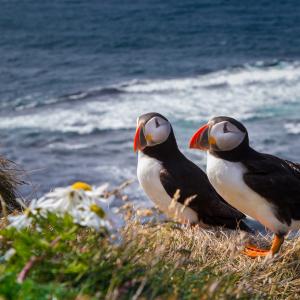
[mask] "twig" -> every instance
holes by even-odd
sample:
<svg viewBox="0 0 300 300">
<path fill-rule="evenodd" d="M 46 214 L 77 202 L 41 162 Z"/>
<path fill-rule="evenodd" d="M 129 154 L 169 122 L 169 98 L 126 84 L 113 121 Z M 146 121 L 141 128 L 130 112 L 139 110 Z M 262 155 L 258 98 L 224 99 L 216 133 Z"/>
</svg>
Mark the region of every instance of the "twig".
<svg viewBox="0 0 300 300">
<path fill-rule="evenodd" d="M 35 264 L 45 258 L 46 255 L 41 255 L 43 256 L 31 256 L 29 260 L 25 265 L 21 271 L 18 275 L 17 279 L 17 283 L 23 283 L 27 276 L 29 272 Z M 50 248 L 52 248 L 58 243 L 61 238 L 59 235 L 58 237 L 53 240 L 50 244 Z"/>
<path fill-rule="evenodd" d="M 121 191 L 134 182 L 134 180 L 132 179 L 128 180 L 127 180 L 120 185 L 116 188 L 111 191 L 108 191 L 106 195 L 107 198 L 111 196 L 112 195 L 114 195 L 120 198 L 122 198 L 122 196 Z"/>
<path fill-rule="evenodd" d="M 146 276 L 141 283 L 135 294 L 132 298 L 132 300 L 137 300 L 141 294 L 146 284 L 147 280 Z"/>
<path fill-rule="evenodd" d="M 29 260 L 25 265 L 21 272 L 19 274 L 17 278 L 17 283 L 23 283 L 27 276 L 27 275 L 32 267 L 33 267 L 35 263 L 42 259 L 42 257 L 32 256 Z"/>
<path fill-rule="evenodd" d="M 1 194 L 0 196 L 0 201 L 2 210 L 2 214 L 4 217 L 6 221 L 7 219 L 7 215 L 8 215 L 7 211 L 7 207 L 5 202 Z"/>
</svg>

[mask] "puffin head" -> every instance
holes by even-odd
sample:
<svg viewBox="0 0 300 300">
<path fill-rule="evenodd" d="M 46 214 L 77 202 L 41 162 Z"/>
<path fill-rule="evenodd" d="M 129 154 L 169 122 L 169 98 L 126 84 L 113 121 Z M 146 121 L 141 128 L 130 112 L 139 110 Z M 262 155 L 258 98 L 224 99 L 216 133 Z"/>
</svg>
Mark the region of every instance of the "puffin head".
<svg viewBox="0 0 300 300">
<path fill-rule="evenodd" d="M 134 140 L 134 146 L 133 144 L 134 151 L 140 151 L 145 152 L 152 151 L 165 148 L 168 144 L 170 147 L 173 142 L 177 146 L 171 124 L 165 117 L 158 113 L 152 112 L 144 114 L 137 118 L 137 126 L 135 135 Z"/>
<path fill-rule="evenodd" d="M 189 148 L 199 149 L 204 151 L 208 151 L 219 156 L 238 153 L 244 149 L 249 147 L 249 141 L 247 129 L 238 121 L 232 118 L 224 116 L 221 116 L 213 118 L 206 124 L 197 130 L 190 140 Z"/>
</svg>

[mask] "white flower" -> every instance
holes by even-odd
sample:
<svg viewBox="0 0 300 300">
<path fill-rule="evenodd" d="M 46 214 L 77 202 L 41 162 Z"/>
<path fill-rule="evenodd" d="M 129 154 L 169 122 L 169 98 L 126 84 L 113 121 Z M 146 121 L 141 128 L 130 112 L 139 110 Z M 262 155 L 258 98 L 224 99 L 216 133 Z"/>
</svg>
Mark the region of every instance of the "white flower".
<svg viewBox="0 0 300 300">
<path fill-rule="evenodd" d="M 72 215 L 76 223 L 77 223 L 83 226 L 91 227 L 95 229 L 100 229 L 98 228 L 105 227 L 110 229 L 114 223 L 113 222 L 113 217 L 112 213 L 109 208 L 109 203 L 105 203 L 103 199 L 101 200 L 95 196 L 90 195 L 89 200 L 83 202 L 78 206 L 76 210 L 73 211 Z"/>
<path fill-rule="evenodd" d="M 48 193 L 38 200 L 39 207 L 45 210 L 53 212 L 64 213 L 68 212 L 69 213 L 84 201 L 86 201 L 87 196 L 84 190 L 76 190 L 71 187 L 65 188 L 57 188 L 53 191 Z"/>
<path fill-rule="evenodd" d="M 28 207 L 23 215 L 9 217 L 12 226 L 18 228 L 18 229 L 26 227 L 30 225 L 32 221 L 31 214 L 36 214 L 38 210 L 42 215 L 46 215 L 47 212 L 53 212 L 59 215 L 62 215 L 68 213 L 73 217 L 74 222 L 82 226 L 86 226 L 91 227 L 97 230 L 102 227 L 111 228 L 113 217 L 108 205 L 113 201 L 114 196 L 110 196 L 107 200 L 103 196 L 107 192 L 108 184 L 102 185 L 96 188 L 94 188 L 87 184 L 82 182 L 77 182 L 70 187 L 62 188 L 57 188 L 51 192 L 48 193 L 39 199 L 31 202 L 29 207 Z"/>
<path fill-rule="evenodd" d="M 24 214 L 20 214 L 22 215 L 8 216 L 8 221 L 9 219 L 10 225 L 7 227 L 14 227 L 19 230 L 25 227 L 27 227 L 31 225 L 32 219 L 28 217 Z"/>
<path fill-rule="evenodd" d="M 33 215 L 37 214 L 38 206 L 38 201 L 36 200 L 32 200 L 30 204 L 25 210 L 23 213 L 24 214 L 16 215 L 10 215 L 9 214 L 8 219 L 10 223 L 11 224 L 7 227 L 14 227 L 18 229 L 21 229 L 30 226 L 32 222 L 32 215 Z"/>
<path fill-rule="evenodd" d="M 97 212 L 95 212 L 93 208 L 82 207 L 78 207 L 78 210 L 73 212 L 72 217 L 73 215 L 74 221 L 74 222 L 82 226 L 90 227 L 96 229 L 94 230 L 99 230 L 99 229 L 104 227 L 108 229 L 111 229 L 111 224 L 109 220 L 105 217 L 99 216 Z M 103 212 L 103 210 L 102 209 L 98 207 L 98 210 Z"/>
</svg>

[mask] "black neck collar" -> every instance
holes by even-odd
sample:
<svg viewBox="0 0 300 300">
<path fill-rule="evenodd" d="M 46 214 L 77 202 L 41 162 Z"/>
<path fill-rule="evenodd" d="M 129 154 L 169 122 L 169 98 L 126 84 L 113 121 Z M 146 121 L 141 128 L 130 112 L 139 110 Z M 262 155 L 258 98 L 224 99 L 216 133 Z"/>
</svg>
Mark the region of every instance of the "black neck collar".
<svg viewBox="0 0 300 300">
<path fill-rule="evenodd" d="M 166 161 L 172 158 L 177 157 L 182 155 L 179 149 L 174 135 L 173 130 L 172 130 L 167 140 L 164 142 L 160 144 L 150 147 L 146 147 L 143 151 L 144 154 L 148 156 L 156 159 L 162 161 Z"/>
<path fill-rule="evenodd" d="M 220 158 L 224 160 L 234 162 L 238 162 L 242 161 L 248 157 L 253 155 L 256 151 L 252 149 L 249 145 L 249 142 L 248 135 L 241 144 L 236 148 L 230 151 L 220 151 L 210 150 L 209 153 L 218 158 Z"/>
</svg>

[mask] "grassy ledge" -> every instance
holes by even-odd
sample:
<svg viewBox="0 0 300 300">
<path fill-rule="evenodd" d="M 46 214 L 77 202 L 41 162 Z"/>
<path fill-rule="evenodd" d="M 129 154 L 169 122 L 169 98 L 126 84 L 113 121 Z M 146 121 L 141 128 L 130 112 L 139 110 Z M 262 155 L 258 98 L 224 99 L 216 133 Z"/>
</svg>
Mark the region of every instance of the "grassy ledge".
<svg viewBox="0 0 300 300">
<path fill-rule="evenodd" d="M 46 216 L 35 218 L 31 228 L 19 230 L 5 227 L 0 231 L 0 291 L 1 299 L 150 299 L 296 299 L 300 289 L 300 247 L 299 238 L 286 241 L 279 256 L 271 259 L 250 259 L 240 254 L 241 247 L 249 237 L 243 233 L 218 229 L 204 230 L 197 227 L 184 227 L 174 223 L 160 223 L 154 220 L 143 225 L 127 204 L 126 207 L 127 225 L 117 234 L 112 234 L 104 229 L 99 231 L 82 227 L 73 223 L 72 217 L 68 215 L 61 217 L 51 213 Z M 270 238 L 257 236 L 254 240 L 263 243 L 270 242 Z"/>
</svg>

